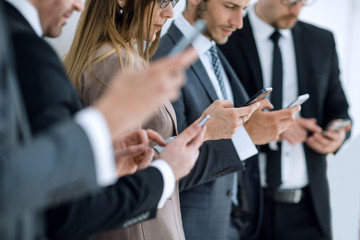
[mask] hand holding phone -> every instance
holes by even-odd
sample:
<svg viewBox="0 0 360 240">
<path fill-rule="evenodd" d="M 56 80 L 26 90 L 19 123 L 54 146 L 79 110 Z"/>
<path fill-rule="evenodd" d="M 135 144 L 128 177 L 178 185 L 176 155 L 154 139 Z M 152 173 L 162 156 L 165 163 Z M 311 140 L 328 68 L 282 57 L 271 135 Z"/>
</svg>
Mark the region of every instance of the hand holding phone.
<svg viewBox="0 0 360 240">
<path fill-rule="evenodd" d="M 262 89 L 250 98 L 248 101 L 241 105 L 241 107 L 245 107 L 250 105 L 265 98 L 273 89 L 270 87 L 266 88 L 264 88 Z"/>
<path fill-rule="evenodd" d="M 299 106 L 308 100 L 310 96 L 309 94 L 304 94 L 299 96 L 298 95 L 297 99 L 296 99 L 287 106 L 287 108 L 291 108 L 296 106 L 299 105 Z"/>
<path fill-rule="evenodd" d="M 340 131 L 349 126 L 350 124 L 351 126 L 351 120 L 349 119 L 338 119 L 340 120 L 336 120 L 331 123 L 326 127 L 325 131 L 329 130 L 334 131 Z"/>
</svg>

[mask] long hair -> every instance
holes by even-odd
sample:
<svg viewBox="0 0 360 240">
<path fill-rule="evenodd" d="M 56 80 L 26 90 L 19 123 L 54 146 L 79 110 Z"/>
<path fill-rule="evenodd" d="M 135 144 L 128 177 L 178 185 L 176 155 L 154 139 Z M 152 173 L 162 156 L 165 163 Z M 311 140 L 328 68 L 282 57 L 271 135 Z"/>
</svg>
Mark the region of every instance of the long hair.
<svg viewBox="0 0 360 240">
<path fill-rule="evenodd" d="M 152 42 L 147 41 L 150 37 L 150 30 L 155 4 L 158 4 L 158 0 L 127 0 L 123 10 L 123 14 L 118 13 L 120 9 L 116 0 L 86 0 L 85 7 L 83 12 L 79 20 L 73 42 L 68 53 L 65 58 L 64 63 L 70 78 L 78 91 L 81 92 L 82 88 L 81 77 L 85 70 L 91 70 L 91 65 L 101 61 L 118 52 L 120 67 L 134 67 L 135 59 L 148 61 L 155 51 L 159 42 L 160 36 L 160 32 L 157 33 L 156 39 Z M 115 48 L 94 59 L 94 52 L 105 44 L 110 44 Z M 145 38 L 143 32 L 148 32 Z"/>
</svg>

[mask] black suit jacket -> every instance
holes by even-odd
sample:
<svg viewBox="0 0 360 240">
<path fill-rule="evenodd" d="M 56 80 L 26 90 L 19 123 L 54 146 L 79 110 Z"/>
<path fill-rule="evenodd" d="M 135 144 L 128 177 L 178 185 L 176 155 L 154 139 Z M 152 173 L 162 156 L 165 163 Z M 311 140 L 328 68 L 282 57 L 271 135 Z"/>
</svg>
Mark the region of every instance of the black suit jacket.
<svg viewBox="0 0 360 240">
<path fill-rule="evenodd" d="M 149 168 L 133 175 L 119 179 L 115 185 L 102 189 L 91 195 L 62 204 L 52 208 L 48 209 L 45 213 L 47 234 L 51 239 L 82 239 L 97 232 L 117 227 L 124 227 L 151 218 L 155 217 L 158 202 L 162 194 L 163 179 L 159 171 L 154 168 Z M 16 69 L 19 74 L 18 78 L 32 132 L 36 135 L 65 120 L 72 122 L 72 115 L 83 107 L 76 92 L 66 74 L 58 57 L 54 51 L 43 39 L 38 37 L 24 17 L 13 7 L 5 1 L 6 16 L 10 26 L 10 37 L 15 47 Z M 92 184 L 96 187 L 95 168 L 91 148 L 86 136 L 81 127 L 73 123 L 78 129 L 63 129 L 64 133 L 72 130 L 73 137 L 66 144 L 78 149 L 79 152 L 86 151 L 87 157 L 83 159 L 76 151 L 64 152 L 74 155 L 70 157 L 61 151 L 57 155 L 63 162 L 71 164 L 65 168 L 60 170 L 50 158 L 43 158 L 41 164 L 34 161 L 34 172 L 38 167 L 43 166 L 53 173 L 48 175 L 46 180 L 42 179 L 43 183 L 48 183 L 65 178 L 72 183 L 65 196 L 56 194 L 55 188 L 49 190 L 49 195 L 55 194 L 57 198 L 64 198 L 69 199 L 69 194 L 76 196 L 88 188 L 83 186 L 81 179 L 83 175 L 92 177 Z M 45 234 L 40 229 L 35 235 Z M 33 195 L 37 195 L 37 191 L 30 191 Z M 152 181 L 148 181 L 151 177 Z"/>
<path fill-rule="evenodd" d="M 340 82 L 339 75 L 338 57 L 336 51 L 334 38 L 331 32 L 303 22 L 298 22 L 292 30 L 294 42 L 297 67 L 299 95 L 309 93 L 311 97 L 306 103 L 302 105 L 301 115 L 305 118 L 316 118 L 318 123 L 321 127 L 325 128 L 328 123 L 335 119 L 342 118 L 349 118 L 348 111 L 349 106 Z M 230 38 L 227 44 L 220 47 L 227 58 L 233 67 L 237 75 L 245 87 L 249 95 L 253 95 L 263 87 L 263 82 L 260 62 L 250 23 L 249 18 L 245 16 L 243 29 L 235 32 Z M 329 191 L 326 173 L 326 156 L 311 150 L 308 146 L 304 144 L 305 153 L 309 178 L 309 186 L 312 200 L 317 218 L 323 232 L 329 236 L 331 233 L 329 195 Z M 249 228 L 253 231 L 259 228 L 255 225 L 260 223 L 258 215 L 259 211 L 254 208 L 249 212 L 253 213 L 253 226 Z M 248 196 L 250 201 L 258 198 L 258 195 Z M 251 231 L 245 232 L 247 234 L 252 235 Z M 250 177 L 247 181 L 252 181 Z"/>
<path fill-rule="evenodd" d="M 180 200 L 181 210 L 186 239 L 190 240 L 193 239 L 199 240 L 204 239 L 222 239 L 226 238 L 227 228 L 230 221 L 231 197 L 231 190 L 233 185 L 234 171 L 243 170 L 243 166 L 230 139 L 217 141 L 208 141 L 204 143 L 200 150 L 200 156 L 194 168 L 189 175 L 180 181 Z M 181 90 L 180 98 L 173 103 L 177 118 L 179 132 L 183 131 L 189 125 L 199 118 L 203 111 L 214 101 L 218 99 L 207 73 L 200 60 L 198 60 L 186 70 L 187 81 L 185 85 Z M 231 85 L 235 101 L 234 105 L 238 106 L 247 100 L 247 95 L 241 84 L 229 64 L 219 50 L 219 56 Z M 166 55 L 183 36 L 179 29 L 172 23 L 167 33 L 161 39 L 155 58 Z"/>
</svg>

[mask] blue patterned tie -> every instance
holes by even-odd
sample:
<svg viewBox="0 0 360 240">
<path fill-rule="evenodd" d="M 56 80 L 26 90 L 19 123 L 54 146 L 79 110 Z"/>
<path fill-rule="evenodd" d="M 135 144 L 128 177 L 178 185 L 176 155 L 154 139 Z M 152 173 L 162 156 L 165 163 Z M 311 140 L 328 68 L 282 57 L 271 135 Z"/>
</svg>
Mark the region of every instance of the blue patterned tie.
<svg viewBox="0 0 360 240">
<path fill-rule="evenodd" d="M 224 99 L 228 99 L 228 97 L 225 90 L 224 81 L 221 74 L 221 65 L 217 51 L 216 46 L 212 46 L 209 51 L 210 51 L 211 56 L 212 60 L 212 66 L 217 79 L 219 84 L 222 95 Z"/>
</svg>

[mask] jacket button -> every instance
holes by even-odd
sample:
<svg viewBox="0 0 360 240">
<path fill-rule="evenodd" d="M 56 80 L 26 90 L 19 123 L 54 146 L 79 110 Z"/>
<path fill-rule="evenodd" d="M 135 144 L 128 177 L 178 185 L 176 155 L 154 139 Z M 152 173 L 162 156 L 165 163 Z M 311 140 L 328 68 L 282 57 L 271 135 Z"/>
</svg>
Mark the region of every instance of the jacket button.
<svg viewBox="0 0 360 240">
<path fill-rule="evenodd" d="M 233 192 L 234 191 L 230 190 L 227 192 L 227 195 L 230 199 L 233 195 Z"/>
</svg>

